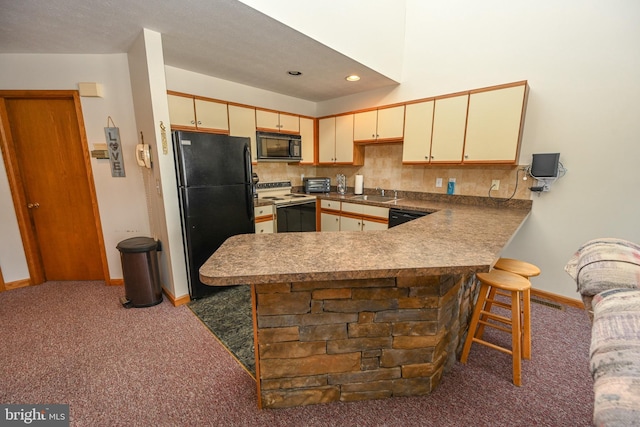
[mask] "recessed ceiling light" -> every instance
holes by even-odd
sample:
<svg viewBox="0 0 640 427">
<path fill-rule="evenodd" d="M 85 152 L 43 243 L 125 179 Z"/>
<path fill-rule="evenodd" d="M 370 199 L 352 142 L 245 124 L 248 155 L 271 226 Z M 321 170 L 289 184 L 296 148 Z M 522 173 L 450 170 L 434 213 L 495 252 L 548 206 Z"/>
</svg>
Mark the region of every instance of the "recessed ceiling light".
<svg viewBox="0 0 640 427">
<path fill-rule="evenodd" d="M 287 73 L 292 76 L 298 76 L 302 75 L 302 72 L 293 70 L 289 71 Z"/>
<path fill-rule="evenodd" d="M 360 80 L 360 77 L 357 75 L 350 75 L 345 78 L 347 81 L 354 82 Z"/>
</svg>

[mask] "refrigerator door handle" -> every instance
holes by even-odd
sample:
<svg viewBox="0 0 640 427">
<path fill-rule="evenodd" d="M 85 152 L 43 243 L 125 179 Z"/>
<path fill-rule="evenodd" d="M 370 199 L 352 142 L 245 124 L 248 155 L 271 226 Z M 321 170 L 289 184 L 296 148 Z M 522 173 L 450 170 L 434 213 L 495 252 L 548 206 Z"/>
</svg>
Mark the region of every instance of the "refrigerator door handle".
<svg viewBox="0 0 640 427">
<path fill-rule="evenodd" d="M 248 145 L 244 145 L 245 171 L 245 195 L 247 202 L 246 202 L 248 217 L 254 220 L 253 200 L 252 185 L 252 172 L 251 155 L 250 150 Z"/>
</svg>

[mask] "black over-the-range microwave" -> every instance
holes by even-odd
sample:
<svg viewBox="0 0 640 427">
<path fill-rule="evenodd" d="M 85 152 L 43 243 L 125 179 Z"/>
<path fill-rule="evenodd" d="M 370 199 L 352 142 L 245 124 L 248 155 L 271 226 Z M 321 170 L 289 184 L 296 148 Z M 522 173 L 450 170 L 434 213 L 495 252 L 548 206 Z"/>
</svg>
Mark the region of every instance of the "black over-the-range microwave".
<svg viewBox="0 0 640 427">
<path fill-rule="evenodd" d="M 258 161 L 275 161 L 298 162 L 302 160 L 301 139 L 301 135 L 294 135 L 278 133 L 262 132 L 256 132 L 257 158 Z"/>
</svg>

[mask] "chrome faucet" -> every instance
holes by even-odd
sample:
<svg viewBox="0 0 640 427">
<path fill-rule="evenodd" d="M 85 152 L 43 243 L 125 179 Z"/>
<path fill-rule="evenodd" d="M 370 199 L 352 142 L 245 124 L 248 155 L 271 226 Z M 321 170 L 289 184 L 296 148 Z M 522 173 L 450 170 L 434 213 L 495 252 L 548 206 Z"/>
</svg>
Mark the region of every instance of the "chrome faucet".
<svg viewBox="0 0 640 427">
<path fill-rule="evenodd" d="M 394 194 L 394 199 L 397 199 L 398 192 L 397 190 L 393 190 Z"/>
<path fill-rule="evenodd" d="M 375 189 L 376 191 L 380 190 L 381 192 L 381 196 L 383 196 L 384 198 L 385 194 L 385 190 L 379 187 L 376 187 Z"/>
</svg>

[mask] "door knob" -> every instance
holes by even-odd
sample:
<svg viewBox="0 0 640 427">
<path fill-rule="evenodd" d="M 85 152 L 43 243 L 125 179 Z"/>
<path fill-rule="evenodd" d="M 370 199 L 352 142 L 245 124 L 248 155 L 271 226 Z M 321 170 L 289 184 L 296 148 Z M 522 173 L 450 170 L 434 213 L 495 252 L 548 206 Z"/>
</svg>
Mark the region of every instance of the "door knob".
<svg viewBox="0 0 640 427">
<path fill-rule="evenodd" d="M 30 209 L 37 208 L 39 208 L 39 206 L 40 206 L 38 202 L 34 203 L 30 203 L 26 206 Z"/>
</svg>

